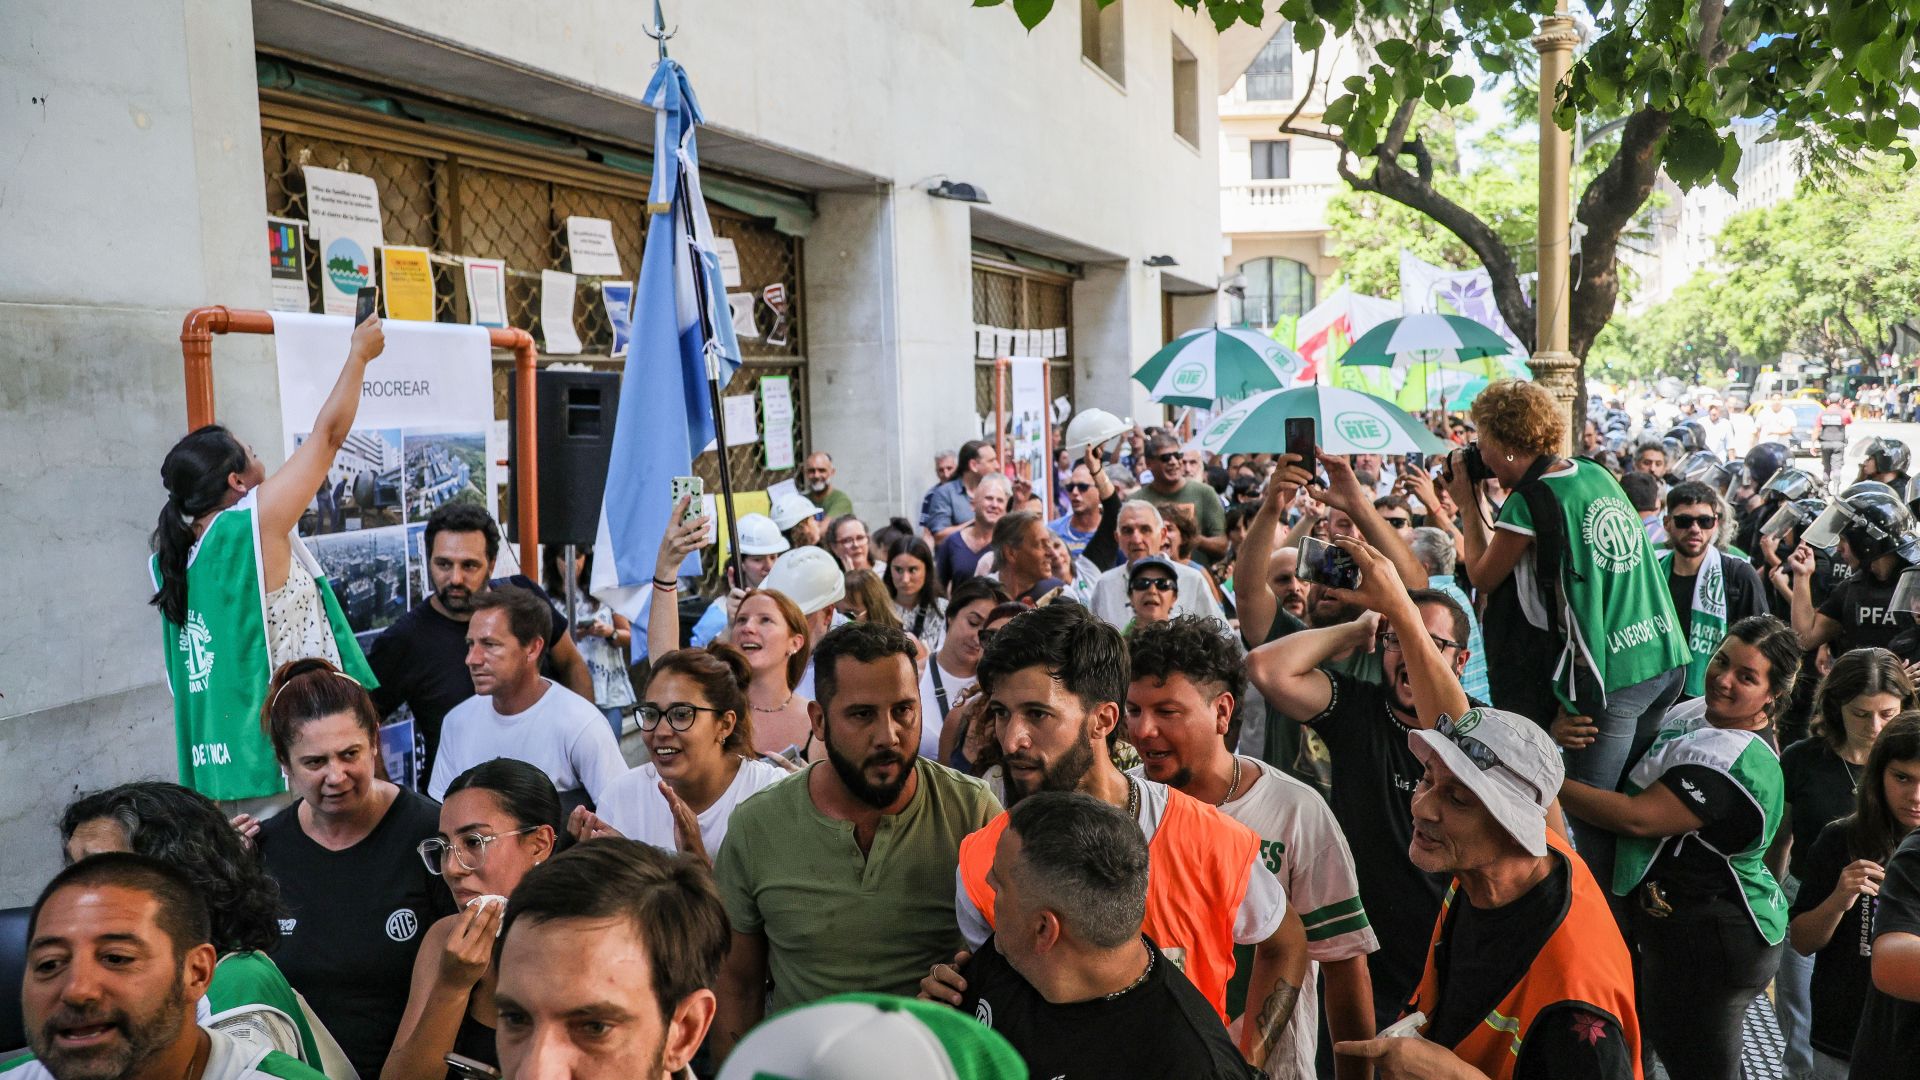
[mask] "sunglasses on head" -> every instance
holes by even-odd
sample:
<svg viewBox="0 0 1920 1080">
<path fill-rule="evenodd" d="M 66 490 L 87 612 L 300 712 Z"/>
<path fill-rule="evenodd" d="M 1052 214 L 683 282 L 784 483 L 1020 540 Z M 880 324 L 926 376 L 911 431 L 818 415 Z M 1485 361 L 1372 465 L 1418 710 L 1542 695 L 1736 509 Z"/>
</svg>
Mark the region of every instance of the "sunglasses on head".
<svg viewBox="0 0 1920 1080">
<path fill-rule="evenodd" d="M 1130 583 L 1130 589 L 1135 592 L 1154 590 L 1166 592 L 1175 590 L 1177 586 L 1176 582 L 1170 579 L 1161 577 L 1142 577 L 1134 580 Z"/>
<path fill-rule="evenodd" d="M 1479 740 L 1460 732 L 1452 718 L 1442 714 L 1435 728 L 1436 732 L 1456 745 L 1481 772 L 1504 764 L 1496 752 Z"/>
<path fill-rule="evenodd" d="M 1704 514 L 1702 515 L 1674 515 L 1670 518 L 1675 528 L 1683 530 L 1697 527 L 1703 529 L 1711 529 L 1717 526 L 1718 516 L 1714 514 Z"/>
</svg>

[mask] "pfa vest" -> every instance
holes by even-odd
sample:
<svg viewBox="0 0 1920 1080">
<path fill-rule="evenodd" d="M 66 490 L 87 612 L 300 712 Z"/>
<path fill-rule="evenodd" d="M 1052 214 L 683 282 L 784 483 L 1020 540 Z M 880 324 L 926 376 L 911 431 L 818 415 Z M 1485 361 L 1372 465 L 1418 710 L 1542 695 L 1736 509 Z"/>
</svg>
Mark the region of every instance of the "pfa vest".
<svg viewBox="0 0 1920 1080">
<path fill-rule="evenodd" d="M 1150 870 L 1143 930 L 1170 959 L 1185 955 L 1175 962 L 1226 1022 L 1226 987 L 1234 971 L 1234 922 L 1248 885 L 1250 867 L 1258 856 L 1259 839 L 1252 830 L 1206 804 L 1169 787 L 1167 809 L 1149 844 Z M 994 921 L 994 892 L 986 880 L 998 842 L 1009 821 L 1004 811 L 987 825 L 963 839 L 959 852 L 959 869 L 966 894 L 991 926 Z"/>
<path fill-rule="evenodd" d="M 1619 1023 L 1637 1079 L 1641 1075 L 1640 1046 L 1631 959 L 1603 893 L 1583 861 L 1557 833 L 1549 830 L 1546 837 L 1552 852 L 1569 866 L 1570 901 L 1561 921 L 1522 976 L 1488 1015 L 1452 1048 L 1456 1055 L 1494 1080 L 1512 1080 L 1526 1036 L 1542 1010 L 1563 1002 L 1578 1001 Z M 1445 895 L 1422 978 L 1409 1005 L 1409 1011 L 1424 1011 L 1431 1018 L 1438 1007 L 1441 987 L 1435 957 L 1446 936 L 1458 887 L 1457 878 Z"/>
</svg>

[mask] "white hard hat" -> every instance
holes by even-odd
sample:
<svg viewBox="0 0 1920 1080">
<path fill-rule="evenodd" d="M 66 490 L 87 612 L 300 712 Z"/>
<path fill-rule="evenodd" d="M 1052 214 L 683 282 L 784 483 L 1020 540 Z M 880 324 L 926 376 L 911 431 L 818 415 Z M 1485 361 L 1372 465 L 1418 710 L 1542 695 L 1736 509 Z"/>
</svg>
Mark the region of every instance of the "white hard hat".
<svg viewBox="0 0 1920 1080">
<path fill-rule="evenodd" d="M 772 518 L 780 530 L 784 532 L 806 519 L 821 517 L 823 510 L 806 497 L 795 493 L 783 493 L 772 501 Z"/>
<path fill-rule="evenodd" d="M 788 551 L 790 546 L 782 532 L 772 519 L 763 514 L 750 513 L 741 516 L 737 524 L 737 529 L 741 554 L 752 556 L 777 555 Z"/>
<path fill-rule="evenodd" d="M 1097 408 L 1089 408 L 1074 416 L 1066 428 L 1063 447 L 1076 457 L 1090 444 L 1104 443 L 1129 432 L 1132 428 L 1131 422 L 1123 420 L 1104 410 Z"/>
<path fill-rule="evenodd" d="M 824 549 L 814 546 L 806 546 L 788 552 L 779 558 L 760 585 L 761 589 L 779 592 L 794 602 L 804 615 L 810 615 L 838 602 L 845 598 L 845 575 L 835 558 Z"/>
</svg>

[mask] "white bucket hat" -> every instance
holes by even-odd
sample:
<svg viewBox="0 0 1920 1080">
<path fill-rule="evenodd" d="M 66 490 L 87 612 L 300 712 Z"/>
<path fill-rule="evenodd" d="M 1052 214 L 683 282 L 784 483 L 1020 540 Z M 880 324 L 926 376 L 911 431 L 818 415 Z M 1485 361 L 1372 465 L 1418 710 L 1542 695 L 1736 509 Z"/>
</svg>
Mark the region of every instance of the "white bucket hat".
<svg viewBox="0 0 1920 1080">
<path fill-rule="evenodd" d="M 1457 722 L 1443 715 L 1434 729 L 1409 732 L 1409 747 L 1424 764 L 1436 753 L 1455 777 L 1475 794 L 1498 823 L 1533 856 L 1544 856 L 1548 849 L 1545 833 L 1546 812 L 1558 794 L 1565 776 L 1561 754 L 1543 729 L 1519 714 L 1491 709 L 1468 709 Z"/>
</svg>

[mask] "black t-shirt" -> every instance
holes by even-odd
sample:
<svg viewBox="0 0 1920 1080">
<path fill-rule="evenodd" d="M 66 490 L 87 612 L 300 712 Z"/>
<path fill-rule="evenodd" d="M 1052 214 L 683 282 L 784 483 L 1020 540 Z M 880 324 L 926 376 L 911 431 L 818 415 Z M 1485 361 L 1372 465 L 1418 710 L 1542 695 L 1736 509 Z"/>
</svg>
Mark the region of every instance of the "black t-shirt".
<svg viewBox="0 0 1920 1080">
<path fill-rule="evenodd" d="M 298 823 L 298 803 L 264 822 L 255 840 L 266 868 L 278 882 L 288 916 L 281 920 L 282 938 L 272 957 L 295 989 L 301 992 L 362 1077 L 377 1077 L 389 1051 L 408 1000 L 415 955 L 427 927 L 457 909 L 445 881 L 429 873 L 415 851 L 420 841 L 438 833 L 439 804 L 403 788 L 378 824 L 363 841 L 343 851 L 330 851 L 309 838 Z"/>
<path fill-rule="evenodd" d="M 1851 1075 L 1861 1077 L 1892 1077 L 1910 1075 L 1916 1061 L 1920 1061 L 1920 1003 L 1893 998 L 1870 984 L 1853 1047 Z M 1920 935 L 1920 831 L 1906 837 L 1888 863 L 1873 916 L 1874 939 L 1889 933 Z"/>
<path fill-rule="evenodd" d="M 1855 808 L 1855 778 L 1862 767 L 1850 766 L 1839 758 L 1823 738 L 1815 736 L 1797 741 L 1780 754 L 1784 799 L 1791 809 L 1792 846 L 1789 869 L 1794 877 L 1806 881 L 1804 858 L 1823 829 L 1830 823 L 1853 812 Z"/>
<path fill-rule="evenodd" d="M 1540 951 L 1565 918 L 1571 903 L 1570 868 L 1564 856 L 1555 855 L 1555 868 L 1545 880 L 1509 904 L 1494 910 L 1475 909 L 1462 893 L 1457 893 L 1444 937 L 1434 959 L 1442 990 L 1426 1033 L 1431 1040 L 1451 1048 L 1465 1038 L 1530 970 Z M 1626 1080 L 1634 1075 L 1633 1060 L 1617 1018 L 1581 1001 L 1565 1001 L 1542 1010 L 1524 1034 L 1515 1080 Z"/>
<path fill-rule="evenodd" d="M 1769 610 L 1761 581 L 1751 565 L 1724 554 L 1721 561 L 1726 601 L 1726 625 L 1731 626 L 1746 616 L 1767 614 Z M 1669 572 L 1667 576 L 1670 595 L 1679 621 L 1679 630 L 1682 636 L 1690 633 L 1693 600 L 1698 574 L 1683 576 Z"/>
<path fill-rule="evenodd" d="M 1331 808 L 1352 849 L 1360 895 L 1381 947 L 1368 957 L 1378 1020 L 1396 1017 L 1420 979 L 1448 876 L 1427 874 L 1414 866 L 1409 857 L 1412 834 L 1411 797 L 1425 767 L 1408 747 L 1409 728 L 1391 712 L 1387 688 L 1336 672 L 1326 672 L 1331 692 L 1328 710 L 1306 721 L 1326 745 L 1331 759 Z"/>
<path fill-rule="evenodd" d="M 1657 780 L 1669 789 L 1704 823 L 1698 831 L 1670 839 L 1648 870 L 1647 878 L 1661 884 L 1669 893 L 1684 898 L 1718 896 L 1744 904 L 1739 882 L 1722 852 L 1736 853 L 1750 846 L 1764 827 L 1763 813 L 1743 787 L 1724 774 L 1702 764 L 1669 767 Z"/>
<path fill-rule="evenodd" d="M 419 773 L 422 779 L 431 776 L 433 757 L 447 712 L 474 695 L 472 679 L 465 665 L 467 622 L 444 615 L 429 600 L 417 604 L 375 638 L 367 653 L 368 664 L 381 685 L 371 693 L 384 716 L 407 704 L 411 709 L 416 725 L 416 737 L 425 749 Z M 542 660 L 542 674 L 552 676 L 549 660 L 552 649 L 569 627 L 566 618 L 555 608 L 552 628 Z M 544 590 L 521 574 L 488 582 L 490 588 L 514 585 L 546 598 Z"/>
<path fill-rule="evenodd" d="M 1842 916 L 1827 944 L 1815 953 L 1810 994 L 1811 1026 L 1809 1040 L 1814 1048 L 1844 1060 L 1850 1056 L 1871 979 L 1871 964 L 1874 898 L 1860 895 Z M 1795 917 L 1818 908 L 1832 895 L 1842 871 L 1853 862 L 1844 824 L 1837 821 L 1822 829 L 1801 861 L 1801 887 L 1789 911 Z"/>
<path fill-rule="evenodd" d="M 1836 584 L 1817 611 L 1840 623 L 1841 630 L 1830 648 L 1836 657 L 1849 650 L 1866 647 L 1888 648 L 1901 631 L 1913 625 L 1912 616 L 1903 616 L 1889 608 L 1898 577 L 1883 582 L 1875 579 L 1871 573 L 1863 570 Z"/>
<path fill-rule="evenodd" d="M 1032 1076 L 1044 1080 L 1106 1080 L 1122 1076 L 1134 1080 L 1256 1080 L 1261 1074 L 1246 1062 L 1210 1004 L 1190 982 L 1148 939 L 1153 961 L 1144 983 L 1113 998 L 1059 1005 L 1049 1003 L 998 952 L 991 937 L 974 954 L 962 973 L 968 984 L 959 1009 L 1004 1036 L 1025 1061 Z"/>
</svg>

